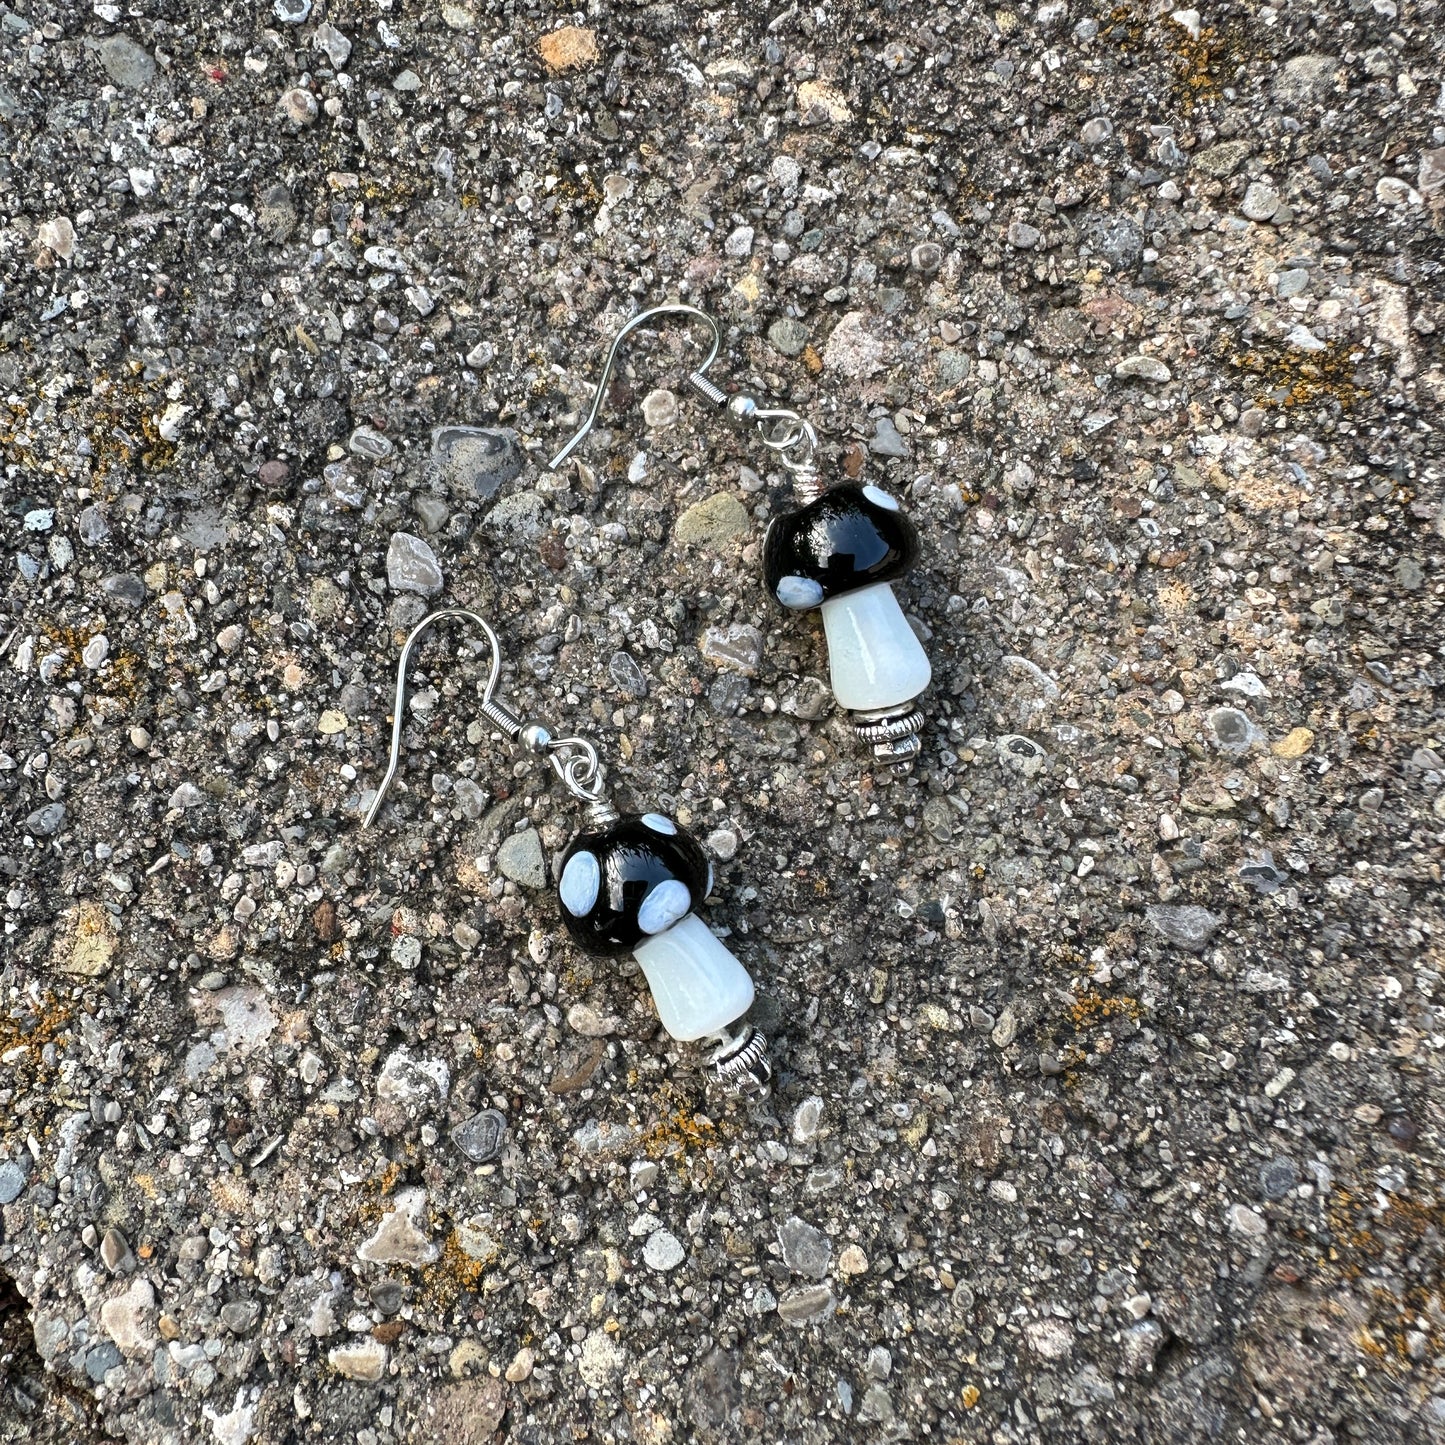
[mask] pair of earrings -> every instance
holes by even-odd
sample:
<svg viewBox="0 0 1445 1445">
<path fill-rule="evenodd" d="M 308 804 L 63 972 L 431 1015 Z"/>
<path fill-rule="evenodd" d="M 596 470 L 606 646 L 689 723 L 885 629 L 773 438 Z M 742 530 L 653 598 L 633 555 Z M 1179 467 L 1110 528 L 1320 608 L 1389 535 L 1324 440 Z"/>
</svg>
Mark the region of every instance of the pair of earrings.
<svg viewBox="0 0 1445 1445">
<path fill-rule="evenodd" d="M 425 617 L 406 638 L 398 661 L 389 764 L 361 824 L 372 825 L 398 771 L 405 711 L 407 670 L 414 647 L 432 624 L 454 618 L 469 622 L 485 636 L 492 663 L 480 705 L 483 715 L 512 741 L 551 765 L 564 786 L 586 809 L 586 820 L 563 854 L 557 872 L 557 895 L 564 926 L 581 949 L 604 957 L 632 953 L 644 971 L 663 1027 L 677 1041 L 711 1040 L 710 1070 L 716 1082 L 747 1093 L 766 1091 L 773 1073 L 764 1035 L 743 1020 L 755 997 L 752 978 L 695 913 L 712 889 L 712 867 L 699 845 L 674 819 L 656 812 L 620 814 L 606 794 L 596 745 L 581 735 L 556 736 L 542 720 L 525 719 L 496 693 L 501 671 L 501 646 L 490 624 L 473 610 L 444 608 Z M 703 320 L 712 330 L 713 349 L 687 380 L 694 392 L 742 423 L 755 423 L 762 441 L 793 476 L 799 509 L 772 520 L 764 543 L 765 577 L 770 594 L 788 609 L 822 609 L 834 695 L 855 717 L 855 728 L 881 761 L 906 767 L 917 752 L 922 717 L 915 700 L 931 679 L 930 665 L 888 585 L 917 557 L 917 534 L 890 495 L 873 486 L 821 486 L 816 463 L 817 437 L 813 426 L 794 411 L 760 407 L 751 397 L 726 395 L 705 375 L 721 347 L 721 332 L 713 318 L 691 306 L 672 304 L 645 311 L 622 328 L 610 349 L 590 412 L 582 427 L 550 463 L 555 471 L 594 427 L 622 340 L 633 330 L 658 315 L 683 314 Z"/>
</svg>

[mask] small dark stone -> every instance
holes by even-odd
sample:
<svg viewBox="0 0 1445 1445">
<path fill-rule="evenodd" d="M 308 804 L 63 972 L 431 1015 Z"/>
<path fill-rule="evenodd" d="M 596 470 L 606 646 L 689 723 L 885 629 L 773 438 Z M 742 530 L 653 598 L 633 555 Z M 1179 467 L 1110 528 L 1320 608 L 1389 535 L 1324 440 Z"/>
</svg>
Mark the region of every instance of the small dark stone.
<svg viewBox="0 0 1445 1445">
<path fill-rule="evenodd" d="M 451 1138 L 461 1152 L 475 1164 L 487 1163 L 500 1153 L 507 1128 L 506 1118 L 499 1110 L 487 1109 L 476 1114 L 451 1130 Z"/>
<path fill-rule="evenodd" d="M 1386 1130 L 1390 1138 L 1403 1148 L 1413 1148 L 1419 1133 L 1418 1125 L 1406 1113 L 1398 1112 L 1387 1116 Z"/>
<path fill-rule="evenodd" d="M 395 1315 L 401 1308 L 404 1301 L 404 1287 L 400 1282 L 392 1280 L 383 1280 L 372 1285 L 368 1292 L 368 1296 L 374 1306 L 384 1315 Z"/>
<path fill-rule="evenodd" d="M 1278 1200 L 1283 1198 L 1299 1183 L 1299 1171 L 1293 1159 L 1283 1156 L 1271 1160 L 1260 1167 L 1259 1174 L 1260 1193 L 1266 1200 Z"/>
<path fill-rule="evenodd" d="M 139 607 L 144 603 L 147 593 L 143 580 L 133 574 L 114 574 L 102 580 L 101 587 L 107 596 L 129 607 Z"/>
<path fill-rule="evenodd" d="M 261 486 L 269 490 L 279 489 L 284 485 L 290 474 L 290 466 L 285 461 L 272 459 L 262 464 L 257 473 L 257 479 Z"/>
</svg>

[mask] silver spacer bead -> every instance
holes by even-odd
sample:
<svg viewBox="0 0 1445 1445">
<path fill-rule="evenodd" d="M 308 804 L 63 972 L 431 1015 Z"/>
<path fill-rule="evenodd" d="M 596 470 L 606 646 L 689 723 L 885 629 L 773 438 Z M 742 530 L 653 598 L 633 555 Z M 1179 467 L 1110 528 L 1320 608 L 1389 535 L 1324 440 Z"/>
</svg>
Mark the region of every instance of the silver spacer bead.
<svg viewBox="0 0 1445 1445">
<path fill-rule="evenodd" d="M 765 1094 L 769 1090 L 773 1074 L 765 1037 L 750 1025 L 744 1025 L 736 1035 L 723 1035 L 723 1041 L 708 1059 L 713 1081 L 734 1092 L 750 1094 Z"/>
<path fill-rule="evenodd" d="M 587 815 L 590 822 L 600 827 L 606 826 L 619 820 L 620 814 L 608 799 L 603 798 L 590 802 L 587 808 Z"/>
<path fill-rule="evenodd" d="M 522 727 L 518 740 L 525 749 L 535 754 L 545 754 L 552 741 L 552 735 L 549 729 L 539 722 L 531 722 Z"/>
<path fill-rule="evenodd" d="M 925 721 L 922 711 L 911 703 L 902 707 L 855 715 L 855 731 L 862 742 L 870 744 L 875 759 L 900 771 L 907 771 L 922 750 L 919 736 Z"/>
<path fill-rule="evenodd" d="M 729 413 L 735 420 L 742 422 L 750 420 L 758 409 L 756 401 L 751 397 L 741 394 L 737 394 L 732 397 L 727 404 Z"/>
</svg>

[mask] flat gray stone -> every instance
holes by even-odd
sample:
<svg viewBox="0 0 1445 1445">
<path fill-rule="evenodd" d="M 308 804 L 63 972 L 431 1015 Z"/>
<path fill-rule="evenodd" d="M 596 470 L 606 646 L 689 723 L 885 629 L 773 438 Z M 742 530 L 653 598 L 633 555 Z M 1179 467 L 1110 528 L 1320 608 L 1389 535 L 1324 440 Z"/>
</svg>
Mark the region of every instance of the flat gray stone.
<svg viewBox="0 0 1445 1445">
<path fill-rule="evenodd" d="M 796 1216 L 791 1216 L 778 1227 L 778 1237 L 784 1263 L 796 1273 L 820 1280 L 826 1276 L 832 1260 L 832 1245 L 829 1236 Z"/>
<path fill-rule="evenodd" d="M 1171 943 L 1193 952 L 1201 951 L 1224 920 L 1199 905 L 1156 904 L 1146 908 L 1146 917 L 1155 930 Z"/>
<path fill-rule="evenodd" d="M 651 1269 L 661 1272 L 668 1272 L 680 1265 L 686 1257 L 685 1249 L 679 1240 L 670 1232 L 665 1229 L 656 1229 L 648 1237 L 643 1252 L 644 1261 Z"/>
<path fill-rule="evenodd" d="M 458 1149 L 475 1164 L 483 1164 L 496 1157 L 501 1151 L 507 1128 L 506 1117 L 497 1109 L 485 1109 L 453 1128 L 450 1137 Z"/>
<path fill-rule="evenodd" d="M 1310 271 L 1302 267 L 1295 267 L 1278 274 L 1276 285 L 1276 293 L 1282 300 L 1303 294 L 1308 287 L 1310 279 Z"/>
<path fill-rule="evenodd" d="M 836 1300 L 832 1291 L 827 1285 L 817 1284 L 793 1290 L 784 1295 L 778 1305 L 778 1314 L 790 1324 L 803 1324 L 831 1313 L 836 1306 Z"/>
<path fill-rule="evenodd" d="M 38 837 L 47 837 L 59 832 L 66 819 L 66 806 L 56 801 L 40 807 L 26 817 L 24 826 L 27 832 Z"/>
<path fill-rule="evenodd" d="M 629 696 L 639 699 L 645 698 L 648 693 L 648 682 L 637 661 L 627 651 L 619 651 L 610 658 L 608 670 L 610 677 L 620 690 Z"/>
<path fill-rule="evenodd" d="M 434 475 L 451 487 L 483 500 L 492 498 L 501 487 L 521 474 L 525 460 L 516 432 L 510 428 L 485 428 L 465 426 L 444 426 L 432 431 L 431 465 Z"/>
<path fill-rule="evenodd" d="M 441 568 L 434 552 L 424 540 L 410 533 L 398 532 L 392 535 L 387 557 L 387 572 L 389 584 L 394 591 L 419 594 L 424 597 L 433 597 L 443 590 L 444 580 Z"/>
<path fill-rule="evenodd" d="M 1265 222 L 1275 215 L 1281 204 L 1281 199 L 1272 187 L 1262 182 L 1254 182 L 1247 188 L 1241 207 L 1242 212 L 1246 218 L 1259 222 Z"/>
<path fill-rule="evenodd" d="M 496 857 L 497 869 L 506 877 L 525 887 L 534 888 L 546 887 L 548 880 L 547 866 L 540 838 L 535 829 L 529 827 L 506 838 L 499 847 Z"/>
<path fill-rule="evenodd" d="M 17 1163 L 13 1161 L 0 1162 L 0 1206 L 11 1204 L 24 1189 L 28 1173 Z"/>
<path fill-rule="evenodd" d="M 749 624 L 734 624 L 723 627 L 708 627 L 699 643 L 699 651 L 704 658 L 716 666 L 733 670 L 749 677 L 756 676 L 762 659 L 764 641 L 761 631 Z"/>
<path fill-rule="evenodd" d="M 1260 1194 L 1267 1200 L 1278 1201 L 1290 1193 L 1299 1182 L 1299 1170 L 1294 1160 L 1286 1156 L 1280 1156 L 1266 1162 L 1259 1169 Z"/>
<path fill-rule="evenodd" d="M 767 332 L 770 343 L 782 354 L 791 357 L 799 356 L 807 344 L 809 336 L 808 327 L 802 322 L 790 316 L 774 321 Z"/>
<path fill-rule="evenodd" d="M 888 458 L 906 458 L 911 454 L 908 443 L 898 431 L 896 426 L 890 418 L 879 418 L 875 425 L 875 435 L 869 443 L 869 450 L 876 455 Z"/>
<path fill-rule="evenodd" d="M 1114 368 L 1114 375 L 1121 379 L 1135 378 L 1157 383 L 1166 383 L 1172 379 L 1172 374 L 1168 366 L 1156 357 L 1137 353 L 1123 359 Z"/>
<path fill-rule="evenodd" d="M 115 35 L 99 42 L 95 47 L 101 66 L 116 85 L 125 89 L 141 89 L 155 78 L 157 67 L 156 60 L 145 50 L 125 35 Z"/>
</svg>

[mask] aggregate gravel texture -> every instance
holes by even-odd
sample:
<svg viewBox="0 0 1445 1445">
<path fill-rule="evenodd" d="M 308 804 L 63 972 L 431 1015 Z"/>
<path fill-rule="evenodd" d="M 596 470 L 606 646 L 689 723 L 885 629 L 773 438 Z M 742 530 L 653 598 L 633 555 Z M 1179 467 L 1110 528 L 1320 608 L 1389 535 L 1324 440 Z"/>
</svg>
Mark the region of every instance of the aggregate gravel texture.
<svg viewBox="0 0 1445 1445">
<path fill-rule="evenodd" d="M 1445 1435 L 1442 1171 L 1445 500 L 1441 448 L 1445 121 L 1439 0 L 1290 3 L 723 6 L 331 0 L 53 5 L 0 6 L 0 368 L 4 617 L 0 617 L 0 1361 L 0 1439 L 157 1442 L 958 1441 L 1433 1441 Z M 547 875 L 580 817 L 560 786 L 481 717 L 486 655 L 450 625 L 420 649 L 398 788 L 369 832 L 358 821 L 385 766 L 399 640 L 434 605 L 479 608 L 504 639 L 503 691 L 522 713 L 595 739 L 621 805 L 674 813 L 715 859 L 709 921 L 754 973 L 779 1075 L 770 1099 L 749 1105 L 709 1090 L 698 1050 L 662 1035 L 636 966 L 588 960 L 565 942 Z M 714 379 L 815 421 L 827 474 L 891 489 L 919 524 L 925 554 L 899 592 L 935 663 L 922 758 L 908 777 L 881 776 L 831 703 L 817 618 L 780 614 L 759 590 L 760 538 L 791 497 L 769 454 L 686 389 L 702 337 L 672 323 L 634 338 L 594 435 L 558 473 L 545 464 L 584 414 L 608 339 L 635 309 L 671 298 L 709 308 L 726 328 Z"/>
</svg>

